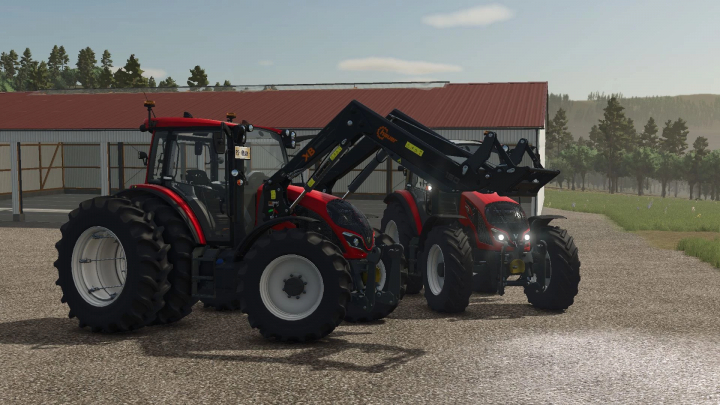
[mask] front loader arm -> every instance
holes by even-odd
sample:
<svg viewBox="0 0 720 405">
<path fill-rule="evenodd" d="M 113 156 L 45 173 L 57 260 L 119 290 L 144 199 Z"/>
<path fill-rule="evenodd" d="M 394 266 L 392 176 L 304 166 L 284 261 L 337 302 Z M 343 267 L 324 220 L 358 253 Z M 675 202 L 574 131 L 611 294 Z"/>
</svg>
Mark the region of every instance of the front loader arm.
<svg viewBox="0 0 720 405">
<path fill-rule="evenodd" d="M 560 172 L 538 168 L 520 167 L 514 164 L 492 133 L 486 135 L 482 147 L 472 155 L 424 127 L 420 127 L 407 120 L 390 119 L 383 117 L 357 101 L 352 101 L 281 170 L 274 174 L 263 186 L 263 197 L 270 210 L 264 207 L 267 219 L 291 214 L 294 207 L 306 193 L 312 190 L 319 184 L 326 184 L 326 177 L 333 172 L 333 167 L 348 151 L 352 145 L 361 146 L 360 150 L 351 156 L 350 163 L 339 166 L 335 174 L 345 172 L 361 163 L 372 153 L 381 148 L 394 160 L 400 162 L 421 177 L 432 182 L 439 190 L 447 192 L 489 190 L 506 195 L 533 195 Z M 305 185 L 302 194 L 291 204 L 287 197 L 287 187 L 295 176 L 319 162 L 320 165 Z M 500 157 L 501 165 L 495 166 L 486 162 L 494 148 Z M 461 164 L 448 156 L 459 156 L 467 159 Z"/>
</svg>

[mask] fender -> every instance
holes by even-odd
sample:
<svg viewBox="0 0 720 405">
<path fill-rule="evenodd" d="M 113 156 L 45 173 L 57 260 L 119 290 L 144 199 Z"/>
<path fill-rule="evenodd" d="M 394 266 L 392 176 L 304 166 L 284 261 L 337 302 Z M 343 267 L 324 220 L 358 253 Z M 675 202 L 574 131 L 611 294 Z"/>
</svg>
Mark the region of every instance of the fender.
<svg viewBox="0 0 720 405">
<path fill-rule="evenodd" d="M 121 191 L 115 195 L 119 197 L 131 198 L 142 193 L 150 193 L 160 198 L 174 208 L 183 219 L 190 230 L 196 243 L 206 245 L 206 239 L 200 223 L 198 219 L 190 207 L 183 199 L 170 189 L 158 185 L 144 184 L 133 185 L 130 189 Z"/>
<path fill-rule="evenodd" d="M 424 243 L 426 239 L 428 233 L 436 226 L 446 225 L 450 224 L 457 223 L 461 220 L 467 219 L 464 216 L 447 214 L 448 215 L 434 215 L 430 216 L 426 222 L 422 232 L 420 235 L 419 248 L 420 251 L 424 249 Z"/>
<path fill-rule="evenodd" d="M 275 218 L 262 223 L 261 225 L 253 229 L 240 244 L 235 251 L 234 258 L 235 256 L 235 262 L 241 260 L 250 248 L 256 241 L 260 237 L 268 230 L 284 222 L 289 222 L 297 224 L 304 223 L 311 223 L 320 222 L 317 220 L 312 218 L 300 216 L 287 216 L 283 217 Z"/>
<path fill-rule="evenodd" d="M 399 190 L 389 194 L 383 200 L 387 205 L 394 200 L 402 205 L 406 212 L 410 213 L 413 219 L 412 223 L 416 226 L 414 226 L 415 235 L 420 235 L 422 231 L 423 227 L 422 221 L 417 206 L 417 204 L 412 194 L 407 190 Z"/>
<path fill-rule="evenodd" d="M 543 227 L 548 225 L 552 220 L 557 219 L 567 219 L 566 217 L 559 215 L 541 215 L 537 216 L 533 216 L 528 218 L 529 225 L 532 231 L 538 227 Z"/>
</svg>

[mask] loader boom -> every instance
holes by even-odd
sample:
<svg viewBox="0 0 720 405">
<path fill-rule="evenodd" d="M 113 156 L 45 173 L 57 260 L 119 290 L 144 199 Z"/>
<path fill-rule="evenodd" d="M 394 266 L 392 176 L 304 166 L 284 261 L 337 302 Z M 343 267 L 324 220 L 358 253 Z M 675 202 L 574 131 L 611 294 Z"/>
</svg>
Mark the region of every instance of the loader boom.
<svg viewBox="0 0 720 405">
<path fill-rule="evenodd" d="M 262 206 L 265 212 L 265 220 L 292 214 L 293 209 L 306 193 L 321 185 L 325 186 L 359 164 L 373 153 L 382 149 L 388 156 L 434 184 L 443 192 L 455 192 L 488 190 L 502 195 L 523 196 L 535 195 L 539 189 L 557 175 L 559 171 L 544 169 L 538 164 L 533 167 L 518 166 L 503 149 L 494 133 L 487 133 L 481 147 L 472 155 L 397 110 L 393 111 L 388 117 L 383 117 L 354 99 L 324 128 L 281 170 L 276 173 L 264 184 Z M 318 162 L 319 166 L 304 186 L 303 193 L 293 202 L 288 201 L 287 188 L 293 178 Z M 494 150 L 499 157 L 500 165 L 494 165 L 487 161 Z M 449 156 L 460 157 L 466 159 L 460 164 Z M 335 168 L 338 161 L 349 162 Z M 350 152 L 348 160 L 341 158 Z"/>
</svg>

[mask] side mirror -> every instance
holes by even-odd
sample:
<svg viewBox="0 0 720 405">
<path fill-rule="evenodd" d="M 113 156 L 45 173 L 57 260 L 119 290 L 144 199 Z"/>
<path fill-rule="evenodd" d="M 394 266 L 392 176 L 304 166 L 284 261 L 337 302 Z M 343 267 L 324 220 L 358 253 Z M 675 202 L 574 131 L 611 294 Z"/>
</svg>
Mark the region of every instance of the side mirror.
<svg viewBox="0 0 720 405">
<path fill-rule="evenodd" d="M 399 171 L 403 172 L 407 169 L 403 166 L 398 166 L 397 171 Z"/>
<path fill-rule="evenodd" d="M 146 166 L 147 166 L 148 162 L 148 156 L 146 152 L 142 151 L 138 151 L 138 159 L 142 159 L 143 161 L 143 165 Z"/>
</svg>

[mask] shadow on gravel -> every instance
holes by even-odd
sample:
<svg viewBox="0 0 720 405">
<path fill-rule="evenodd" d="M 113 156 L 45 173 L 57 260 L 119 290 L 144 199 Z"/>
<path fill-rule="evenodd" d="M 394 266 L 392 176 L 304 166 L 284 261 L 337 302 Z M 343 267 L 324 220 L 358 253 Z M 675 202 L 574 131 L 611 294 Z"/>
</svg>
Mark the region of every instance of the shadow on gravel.
<svg viewBox="0 0 720 405">
<path fill-rule="evenodd" d="M 388 318 L 409 320 L 428 319 L 442 319 L 450 322 L 479 320 L 512 319 L 534 316 L 552 316 L 562 314 L 564 311 L 546 311 L 535 308 L 529 304 L 504 303 L 503 299 L 497 296 L 472 295 L 469 305 L 465 311 L 460 313 L 443 313 L 432 311 L 427 305 L 423 294 L 419 294 L 411 296 L 406 296 L 403 300 L 403 304 Z"/>
<path fill-rule="evenodd" d="M 237 313 L 221 317 L 231 319 L 231 322 L 218 325 L 218 317 L 195 317 L 181 321 L 176 325 L 146 327 L 136 331 L 116 334 L 102 334 L 79 328 L 75 319 L 55 318 L 43 318 L 0 323 L 0 345 L 28 345 L 33 350 L 52 350 L 60 348 L 110 345 L 130 341 L 137 342 L 146 356 L 252 363 L 273 363 L 307 367 L 317 370 L 336 370 L 372 373 L 380 373 L 425 356 L 426 350 L 373 343 L 358 343 L 345 340 L 342 336 L 373 335 L 369 332 L 352 332 L 336 331 L 328 337 L 316 342 L 293 344 L 268 341 L 247 326 L 235 328 L 236 324 L 246 323 L 245 317 Z"/>
</svg>

